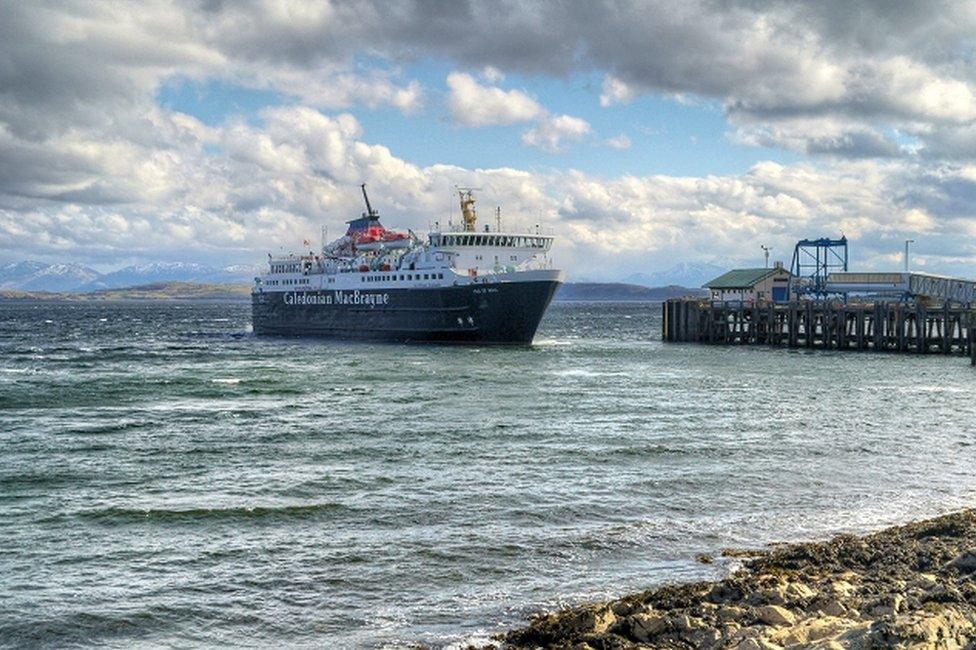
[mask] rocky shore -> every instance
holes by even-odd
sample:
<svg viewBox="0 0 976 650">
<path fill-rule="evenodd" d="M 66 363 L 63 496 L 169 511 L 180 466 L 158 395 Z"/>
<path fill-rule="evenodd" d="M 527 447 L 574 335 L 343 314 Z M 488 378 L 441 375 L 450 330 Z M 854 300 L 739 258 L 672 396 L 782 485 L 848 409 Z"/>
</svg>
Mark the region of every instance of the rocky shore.
<svg viewBox="0 0 976 650">
<path fill-rule="evenodd" d="M 744 559 L 741 567 L 724 580 L 665 587 L 614 600 L 538 616 L 532 623 L 498 638 L 497 648 L 562 648 L 602 650 L 636 648 L 735 648 L 742 650 L 786 648 L 976 648 L 976 510 L 968 510 L 893 528 L 865 536 L 842 535 L 825 542 L 784 545 L 753 553 L 725 552 Z"/>
</svg>

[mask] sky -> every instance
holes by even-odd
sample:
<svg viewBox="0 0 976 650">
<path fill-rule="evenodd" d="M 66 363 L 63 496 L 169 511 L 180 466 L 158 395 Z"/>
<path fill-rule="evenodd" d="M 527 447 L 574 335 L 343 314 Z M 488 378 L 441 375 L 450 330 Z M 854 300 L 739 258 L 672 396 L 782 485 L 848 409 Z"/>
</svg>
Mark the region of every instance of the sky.
<svg viewBox="0 0 976 650">
<path fill-rule="evenodd" d="M 362 210 L 359 184 L 363 182 L 387 227 L 420 230 L 457 214 L 454 186 L 475 187 L 482 217 L 500 207 L 507 226 L 539 224 L 555 232 L 554 260 L 573 278 L 616 279 L 696 261 L 732 267 L 763 265 L 763 245 L 789 264 L 796 239 L 848 236 L 853 270 L 900 269 L 905 239 L 913 239 L 913 268 L 976 278 L 976 4 L 934 2 L 625 2 L 389 1 L 379 2 L 0 2 L 0 261 L 79 262 L 105 271 L 132 263 L 183 261 L 219 265 L 260 263 L 269 251 L 300 249 L 303 239 L 318 240 L 323 226 L 335 236 Z"/>
</svg>

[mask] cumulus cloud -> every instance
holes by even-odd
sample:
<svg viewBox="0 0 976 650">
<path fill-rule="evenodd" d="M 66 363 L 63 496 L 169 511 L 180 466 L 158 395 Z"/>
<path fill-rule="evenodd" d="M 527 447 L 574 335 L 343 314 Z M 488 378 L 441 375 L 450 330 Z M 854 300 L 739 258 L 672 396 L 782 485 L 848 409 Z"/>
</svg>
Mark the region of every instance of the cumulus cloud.
<svg viewBox="0 0 976 650">
<path fill-rule="evenodd" d="M 361 124 L 350 114 L 331 116 L 307 107 L 293 106 L 264 110 L 260 126 L 239 121 L 212 129 L 190 128 L 183 131 L 185 142 L 173 148 L 171 165 L 150 165 L 139 180 L 132 181 L 126 203 L 102 204 L 58 200 L 13 202 L 8 194 L 0 211 L 0 246 L 8 251 L 61 251 L 90 261 L 142 254 L 198 255 L 202 259 L 255 259 L 263 251 L 294 246 L 301 238 L 314 236 L 323 222 L 334 230 L 359 209 L 358 182 L 369 182 L 375 202 L 392 225 L 422 229 L 432 220 L 446 220 L 447 187 L 460 183 L 482 186 L 481 199 L 502 206 L 507 224 L 545 224 L 558 228 L 557 259 L 577 276 L 617 277 L 647 266 L 648 260 L 705 259 L 725 264 L 752 263 L 753 244 L 760 239 L 785 252 L 798 237 L 845 233 L 856 242 L 858 268 L 887 267 L 887 258 L 906 236 L 924 232 L 928 267 L 945 269 L 976 258 L 976 247 L 972 243 L 976 172 L 971 167 L 946 165 L 925 174 L 917 164 L 900 159 L 884 164 L 839 161 L 828 166 L 759 164 L 744 174 L 700 177 L 634 176 L 607 179 L 576 172 L 530 172 L 512 169 L 467 169 L 446 165 L 419 166 L 397 156 L 385 146 L 364 142 Z M 225 154 L 217 158 L 202 151 L 205 142 L 215 142 Z"/>
<path fill-rule="evenodd" d="M 565 151 L 565 141 L 578 141 L 592 132 L 590 124 L 583 119 L 567 115 L 546 116 L 537 125 L 523 133 L 522 142 L 528 146 L 536 147 L 551 153 L 560 153 Z"/>
<path fill-rule="evenodd" d="M 478 127 L 497 125 L 506 125 L 534 120 L 546 111 L 538 102 L 524 92 L 515 89 L 507 91 L 493 86 L 482 85 L 471 75 L 458 72 L 454 72 L 448 75 L 446 82 L 449 89 L 448 104 L 454 123 L 461 126 Z"/>
<path fill-rule="evenodd" d="M 449 89 L 448 105 L 455 125 L 470 127 L 479 127 L 530 122 L 536 123 L 522 134 L 521 141 L 527 146 L 534 147 L 550 153 L 563 153 L 566 141 L 577 141 L 591 133 L 591 125 L 581 118 L 565 115 L 553 115 L 544 107 L 526 93 L 518 89 L 506 90 L 497 87 L 480 84 L 471 74 L 453 72 L 448 75 L 446 82 Z M 497 74 L 489 72 L 483 76 L 498 78 Z"/>
</svg>

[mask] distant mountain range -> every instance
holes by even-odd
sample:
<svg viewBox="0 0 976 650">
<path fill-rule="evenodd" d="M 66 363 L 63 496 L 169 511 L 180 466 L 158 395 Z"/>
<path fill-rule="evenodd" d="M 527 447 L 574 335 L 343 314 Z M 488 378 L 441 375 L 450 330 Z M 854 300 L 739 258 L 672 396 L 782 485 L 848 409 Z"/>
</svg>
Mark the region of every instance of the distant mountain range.
<svg viewBox="0 0 976 650">
<path fill-rule="evenodd" d="M 0 288 L 0 300 L 50 300 L 61 301 L 140 300 L 249 300 L 251 284 L 177 282 L 170 281 L 151 283 L 124 288 L 102 289 L 88 292 L 37 290 L 29 291 Z M 657 302 L 676 297 L 700 297 L 706 294 L 704 290 L 677 286 L 654 288 L 618 283 L 565 283 L 554 296 L 556 301 L 632 301 Z"/>
<path fill-rule="evenodd" d="M 165 282 L 184 282 L 210 284 L 229 284 L 250 283 L 254 276 L 260 272 L 259 268 L 239 265 L 223 267 L 218 267 L 189 263 L 156 263 L 129 266 L 119 270 L 104 274 L 79 264 L 50 264 L 34 261 L 0 264 L 0 289 L 33 292 L 88 292 L 137 286 Z"/>
<path fill-rule="evenodd" d="M 102 276 L 97 271 L 77 264 L 49 264 L 33 261 L 27 261 L 0 265 L 0 289 L 8 289 L 24 291 L 65 291 L 80 287 L 95 281 Z"/>
<path fill-rule="evenodd" d="M 11 292 L 87 293 L 136 288 L 167 283 L 189 283 L 199 285 L 250 285 L 254 276 L 262 272 L 262 268 L 239 265 L 219 267 L 190 263 L 154 263 L 130 266 L 105 274 L 79 264 L 50 264 L 34 261 L 0 264 L 0 290 Z M 665 271 L 649 274 L 641 273 L 629 275 L 623 283 L 603 282 L 569 282 L 561 288 L 557 296 L 558 300 L 646 300 L 653 301 L 686 295 L 700 295 L 698 288 L 705 282 L 723 273 L 725 269 L 716 265 L 700 263 L 683 263 Z"/>
<path fill-rule="evenodd" d="M 622 283 L 566 283 L 560 287 L 555 296 L 555 300 L 560 301 L 639 301 L 656 302 L 678 297 L 700 297 L 707 295 L 707 291 L 701 289 L 672 286 L 651 288 L 639 285 Z"/>
<path fill-rule="evenodd" d="M 691 287 L 699 287 L 729 270 L 728 268 L 709 263 L 689 262 L 682 262 L 666 270 L 652 273 L 635 273 L 623 278 L 622 282 L 650 287 L 666 287 L 670 286 Z"/>
</svg>

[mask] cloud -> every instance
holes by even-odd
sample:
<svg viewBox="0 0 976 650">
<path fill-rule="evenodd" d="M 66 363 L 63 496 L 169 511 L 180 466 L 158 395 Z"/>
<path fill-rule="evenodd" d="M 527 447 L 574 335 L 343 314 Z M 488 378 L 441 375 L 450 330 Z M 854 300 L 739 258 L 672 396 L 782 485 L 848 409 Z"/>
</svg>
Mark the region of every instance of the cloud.
<svg viewBox="0 0 976 650">
<path fill-rule="evenodd" d="M 625 150 L 631 148 L 632 144 L 631 139 L 625 134 L 622 133 L 614 137 L 604 140 L 604 145 L 608 147 L 620 150 Z"/>
<path fill-rule="evenodd" d="M 125 102 L 133 109 L 164 79 L 177 73 L 195 78 L 240 79 L 295 95 L 308 104 L 333 110 L 390 105 L 409 113 L 424 105 L 424 92 L 417 81 L 401 80 L 397 71 L 362 70 L 357 55 L 396 64 L 440 58 L 478 70 L 489 84 L 497 84 L 505 72 L 557 76 L 598 71 L 604 75 L 598 101 L 606 107 L 649 92 L 718 100 L 736 126 L 756 125 L 771 136 L 787 131 L 791 149 L 858 157 L 873 149 L 886 156 L 891 150 L 867 134 L 897 130 L 915 135 L 922 155 L 976 157 L 976 139 L 969 136 L 976 119 L 971 35 L 976 29 L 976 13 L 965 3 L 850 3 L 716 2 L 692 0 L 677 7 L 661 0 L 637 3 L 522 4 L 512 0 L 486 4 L 461 0 L 445 6 L 407 0 L 394 9 L 376 0 L 301 7 L 290 3 L 142 3 L 137 13 L 125 5 L 91 3 L 52 5 L 8 3 L 0 7 L 0 33 L 5 64 L 0 71 L 0 108 L 11 132 L 41 134 L 70 125 L 108 123 Z M 452 112 L 457 120 L 526 120 L 536 101 L 520 91 L 490 91 L 485 116 L 469 118 Z M 822 132 L 803 130 L 817 119 L 850 120 L 863 126 L 825 144 Z M 103 100 L 112 97 L 115 111 L 104 111 Z M 85 61 L 85 66 L 66 66 L 63 61 Z M 466 94 L 481 96 L 473 85 Z"/>
<path fill-rule="evenodd" d="M 590 134 L 592 130 L 590 124 L 583 119 L 567 115 L 550 116 L 546 115 L 537 125 L 523 133 L 521 140 L 525 145 L 535 147 L 551 153 L 560 153 L 566 150 L 564 144 L 567 141 L 578 141 Z"/>
<path fill-rule="evenodd" d="M 619 103 L 628 103 L 633 100 L 635 94 L 632 88 L 622 81 L 607 74 L 604 78 L 602 85 L 602 91 L 599 98 L 599 102 L 601 106 L 606 107 Z"/>
<path fill-rule="evenodd" d="M 488 82 L 492 84 L 497 84 L 504 80 L 505 76 L 501 71 L 493 66 L 486 66 L 481 72 L 481 76 Z"/>
<path fill-rule="evenodd" d="M 496 87 L 480 85 L 472 75 L 453 71 L 446 77 L 449 90 L 448 104 L 454 123 L 460 126 L 477 127 L 496 125 L 506 125 L 534 120 L 546 111 L 541 105 L 524 92 L 517 90 L 506 91 Z"/>
<path fill-rule="evenodd" d="M 328 67 L 316 70 L 264 67 L 251 69 L 235 78 L 242 86 L 272 89 L 297 98 L 304 104 L 331 110 L 342 110 L 357 107 L 375 108 L 390 106 L 399 110 L 406 115 L 412 115 L 422 109 L 425 99 L 423 87 L 417 80 L 399 84 L 395 74 L 389 71 L 374 69 L 366 71 L 350 72 L 345 69 Z"/>
<path fill-rule="evenodd" d="M 357 183 L 369 182 L 374 201 L 390 226 L 420 229 L 443 215 L 447 187 L 460 183 L 484 188 L 478 198 L 502 206 L 505 222 L 554 226 L 558 234 L 556 260 L 574 275 L 611 278 L 669 263 L 675 259 L 701 259 L 727 265 L 755 263 L 761 252 L 752 250 L 760 239 L 785 258 L 797 238 L 846 233 L 855 243 L 856 268 L 889 268 L 888 257 L 906 237 L 918 238 L 929 269 L 953 270 L 976 261 L 976 245 L 971 244 L 976 214 L 976 172 L 972 166 L 949 164 L 927 171 L 919 163 L 897 158 L 885 163 L 839 160 L 827 165 L 761 163 L 744 174 L 692 177 L 650 175 L 603 178 L 574 171 L 531 172 L 513 169 L 468 169 L 447 165 L 420 166 L 396 156 L 387 146 L 365 142 L 362 127 L 352 114 L 328 115 L 308 107 L 292 106 L 264 110 L 260 124 L 231 123 L 210 129 L 191 121 L 182 126 L 171 124 L 171 147 L 161 159 L 151 158 L 135 179 L 123 170 L 143 154 L 108 148 L 94 157 L 87 181 L 69 189 L 102 188 L 119 199 L 116 203 L 62 200 L 65 186 L 43 189 L 45 198 L 0 193 L 0 248 L 7 256 L 70 256 L 85 261 L 105 261 L 134 256 L 175 257 L 181 259 L 247 261 L 315 235 L 323 222 L 334 232 L 361 209 Z M 221 148 L 220 157 L 204 153 L 204 143 Z M 572 124 L 558 115 L 552 124 Z M 570 132 L 586 130 L 577 124 Z"/>
<path fill-rule="evenodd" d="M 790 251 L 796 238 L 845 233 L 854 240 L 857 268 L 885 268 L 901 240 L 915 236 L 928 268 L 972 273 L 976 216 L 976 109 L 971 45 L 976 15 L 966 4 L 785 3 L 770 1 L 742 3 L 518 3 L 325 3 L 308 6 L 285 3 L 141 3 L 137 12 L 122 3 L 0 3 L 0 254 L 111 262 L 127 257 L 244 261 L 316 234 L 324 221 L 334 229 L 359 210 L 358 182 L 367 181 L 390 223 L 420 229 L 445 212 L 446 186 L 476 185 L 513 220 L 539 221 L 558 228 L 557 260 L 574 274 L 608 277 L 683 258 L 738 264 L 762 259 L 753 248 L 760 237 L 777 251 Z M 391 106 L 410 114 L 429 101 L 422 86 L 400 72 L 414 62 L 432 60 L 481 72 L 481 77 L 452 72 L 447 105 L 459 125 L 522 124 L 524 144 L 558 152 L 571 142 L 592 136 L 592 127 L 581 118 L 551 113 L 525 91 L 499 89 L 502 75 L 603 75 L 603 87 L 592 94 L 610 105 L 648 93 L 701 97 L 724 107 L 735 142 L 782 147 L 818 158 L 790 165 L 759 163 L 744 173 L 679 177 L 658 175 L 606 177 L 569 170 L 467 169 L 445 164 L 417 165 L 366 134 L 355 116 L 334 111 Z M 259 120 L 208 125 L 155 104 L 158 87 L 174 77 L 217 79 L 281 91 L 298 103 L 265 110 Z"/>
<path fill-rule="evenodd" d="M 908 155 L 911 151 L 903 147 L 889 135 L 870 125 L 851 121 L 843 121 L 830 118 L 800 118 L 792 120 L 758 124 L 749 122 L 738 127 L 729 137 L 737 144 L 762 147 L 780 147 L 807 154 L 820 154 L 851 158 L 884 158 Z"/>
<path fill-rule="evenodd" d="M 564 153 L 566 141 L 578 141 L 592 132 L 588 122 L 580 118 L 567 115 L 553 115 L 544 107 L 524 92 L 516 89 L 506 90 L 493 86 L 482 85 L 472 76 L 465 73 L 453 72 L 448 75 L 446 82 L 449 89 L 448 104 L 455 125 L 470 127 L 480 127 L 530 122 L 536 123 L 521 135 L 522 144 L 551 153 Z"/>
</svg>

